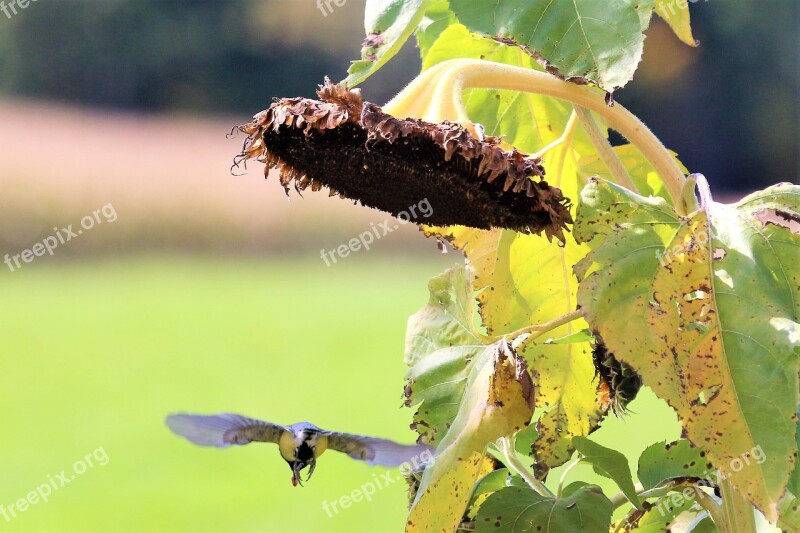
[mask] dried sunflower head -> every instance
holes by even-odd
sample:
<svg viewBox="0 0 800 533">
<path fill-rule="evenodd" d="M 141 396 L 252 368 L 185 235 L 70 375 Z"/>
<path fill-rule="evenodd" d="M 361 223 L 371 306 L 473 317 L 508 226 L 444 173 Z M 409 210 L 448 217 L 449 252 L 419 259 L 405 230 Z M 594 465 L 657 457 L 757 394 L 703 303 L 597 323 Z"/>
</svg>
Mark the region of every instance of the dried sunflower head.
<svg viewBox="0 0 800 533">
<path fill-rule="evenodd" d="M 489 137 L 477 138 L 459 125 L 446 122 L 435 124 L 412 118 L 397 118 L 383 112 L 379 106 L 363 101 L 360 92 L 334 84 L 327 80 L 317 93 L 320 99 L 290 98 L 277 100 L 270 108 L 256 115 L 253 121 L 239 128 L 248 136 L 235 164 L 254 158 L 266 164 L 266 171 L 278 168 L 280 181 L 287 193 L 292 185 L 297 190 L 329 188 L 331 195 L 338 195 L 396 215 L 424 200 L 428 201 L 432 211 L 423 223 L 436 226 L 461 225 L 484 229 L 502 227 L 522 232 L 545 233 L 548 238 L 556 237 L 563 241 L 563 231 L 572 220 L 569 211 L 570 203 L 559 190 L 541 179 L 544 173 L 539 160 L 501 148 L 499 138 Z"/>
</svg>

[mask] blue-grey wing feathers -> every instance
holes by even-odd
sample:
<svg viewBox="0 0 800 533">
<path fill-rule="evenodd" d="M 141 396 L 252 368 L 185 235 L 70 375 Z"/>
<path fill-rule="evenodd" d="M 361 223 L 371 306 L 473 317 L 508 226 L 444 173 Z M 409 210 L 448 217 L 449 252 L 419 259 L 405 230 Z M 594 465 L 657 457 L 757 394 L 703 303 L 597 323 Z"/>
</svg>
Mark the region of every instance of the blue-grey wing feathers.
<svg viewBox="0 0 800 533">
<path fill-rule="evenodd" d="M 198 445 L 220 447 L 227 447 L 233 445 L 243 445 L 254 441 L 278 443 L 281 435 L 286 430 L 283 426 L 234 414 L 226 413 L 209 416 L 203 415 L 180 414 L 170 415 L 166 420 L 166 424 L 172 432 Z"/>
<path fill-rule="evenodd" d="M 377 465 L 388 467 L 397 467 L 407 463 L 415 472 L 424 469 L 432 459 L 434 448 L 426 445 L 402 445 L 390 440 L 336 432 L 324 432 L 328 437 L 328 448 L 344 453 L 352 458 L 363 461 L 372 466 Z"/>
<path fill-rule="evenodd" d="M 222 448 L 234 445 L 244 445 L 253 441 L 279 443 L 282 434 L 286 431 L 294 433 L 303 430 L 328 436 L 327 447 L 373 466 L 397 467 L 406 464 L 414 471 L 421 471 L 432 461 L 434 448 L 426 445 L 401 445 L 390 440 L 338 432 L 325 431 L 307 422 L 298 423 L 288 427 L 231 413 L 213 415 L 174 414 L 167 417 L 166 422 L 171 431 L 195 444 Z"/>
</svg>

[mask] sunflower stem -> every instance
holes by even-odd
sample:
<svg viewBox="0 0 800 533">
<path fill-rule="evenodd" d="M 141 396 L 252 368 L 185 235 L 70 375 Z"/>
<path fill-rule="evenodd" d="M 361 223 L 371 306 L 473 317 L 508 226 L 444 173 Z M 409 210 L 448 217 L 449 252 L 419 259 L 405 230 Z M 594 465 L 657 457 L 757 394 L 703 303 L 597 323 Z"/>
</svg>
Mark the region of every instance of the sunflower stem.
<svg viewBox="0 0 800 533">
<path fill-rule="evenodd" d="M 512 346 L 517 350 L 521 349 L 529 342 L 537 338 L 546 333 L 566 324 L 583 317 L 582 310 L 573 310 L 563 315 L 544 323 L 531 325 L 520 329 L 506 336 L 512 339 Z"/>
<path fill-rule="evenodd" d="M 577 121 L 577 113 L 573 110 L 566 124 L 564 131 L 561 136 L 544 147 L 534 154 L 532 154 L 532 157 L 537 158 L 542 158 L 548 152 L 568 141 L 571 141 Z"/>
<path fill-rule="evenodd" d="M 560 185 L 562 182 L 563 173 L 566 162 L 578 123 L 578 116 L 575 110 L 573 109 L 564 131 L 563 137 L 564 141 L 562 144 L 558 159 L 556 164 L 555 183 Z"/>
<path fill-rule="evenodd" d="M 563 489 L 567 476 L 571 470 L 580 465 L 583 464 L 583 459 L 579 459 L 574 461 L 569 465 L 565 468 L 560 478 L 559 483 L 556 494 L 557 499 L 562 497 Z"/>
<path fill-rule="evenodd" d="M 616 183 L 630 190 L 638 193 L 638 189 L 624 166 L 595 121 L 590 111 L 584 107 L 576 105 L 575 110 L 582 127 L 587 134 L 595 148 L 599 156 L 612 175 Z"/>
<path fill-rule="evenodd" d="M 714 498 L 705 492 L 697 485 L 683 481 L 671 481 L 659 486 L 645 491 L 640 483 L 636 485 L 636 490 L 637 494 L 641 500 L 660 497 L 672 492 L 678 492 L 682 493 L 685 489 L 691 489 L 694 494 L 694 499 L 698 505 L 704 509 L 709 515 L 721 533 L 755 533 L 755 529 L 731 529 L 727 526 L 728 520 L 725 515 L 724 508 L 717 503 Z M 624 493 L 620 492 L 611 498 L 612 508 L 616 509 L 630 502 Z"/>
<path fill-rule="evenodd" d="M 554 494 L 540 481 L 537 479 L 519 459 L 516 452 L 514 444 L 514 437 L 504 437 L 499 440 L 502 451 L 506 460 L 506 466 L 513 470 L 536 492 L 540 495 L 547 498 L 553 498 Z"/>
<path fill-rule="evenodd" d="M 733 488 L 728 479 L 720 479 L 718 483 L 722 500 L 722 504 L 719 519 L 712 514 L 712 519 L 720 530 L 721 533 L 756 533 L 755 519 L 752 506 L 746 498 Z"/>
</svg>

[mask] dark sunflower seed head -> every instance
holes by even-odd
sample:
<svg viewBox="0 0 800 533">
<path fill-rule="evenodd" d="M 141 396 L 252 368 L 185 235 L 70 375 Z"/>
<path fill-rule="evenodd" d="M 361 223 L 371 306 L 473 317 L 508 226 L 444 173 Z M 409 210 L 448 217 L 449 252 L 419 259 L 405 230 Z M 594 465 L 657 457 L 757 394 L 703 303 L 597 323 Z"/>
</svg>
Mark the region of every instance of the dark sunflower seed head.
<svg viewBox="0 0 800 533">
<path fill-rule="evenodd" d="M 595 368 L 595 374 L 598 379 L 598 391 L 603 395 L 607 394 L 606 407 L 610 407 L 618 417 L 626 413 L 628 404 L 635 399 L 642 385 L 642 380 L 639 374 L 630 366 L 616 359 L 613 353 L 609 352 L 606 346 L 595 331 L 596 343 L 593 347 L 593 360 Z"/>
<path fill-rule="evenodd" d="M 329 188 L 333 194 L 397 215 L 427 199 L 430 216 L 414 221 L 434 226 L 461 225 L 484 229 L 499 227 L 527 233 L 545 233 L 549 240 L 554 236 L 563 241 L 563 231 L 572 220 L 569 210 L 570 202 L 560 191 L 542 179 L 544 173 L 539 160 L 501 148 L 500 139 L 492 137 L 477 138 L 459 125 L 446 122 L 437 124 L 411 118 L 398 118 L 385 113 L 379 106 L 363 101 L 359 90 L 350 90 L 326 80 L 318 92 L 319 100 L 300 98 L 281 99 L 239 129 L 248 135 L 237 163 L 255 158 L 265 163 L 267 172 L 273 168 L 279 170 L 279 179 L 287 193 L 293 187 L 298 190 Z"/>
</svg>

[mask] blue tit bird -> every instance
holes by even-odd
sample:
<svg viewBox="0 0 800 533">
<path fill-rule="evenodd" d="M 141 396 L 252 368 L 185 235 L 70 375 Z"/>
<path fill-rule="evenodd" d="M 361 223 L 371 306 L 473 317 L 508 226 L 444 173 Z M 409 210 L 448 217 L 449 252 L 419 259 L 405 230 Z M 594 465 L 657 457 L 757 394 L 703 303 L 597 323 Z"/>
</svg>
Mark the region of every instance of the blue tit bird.
<svg viewBox="0 0 800 533">
<path fill-rule="evenodd" d="M 286 426 L 229 413 L 212 415 L 175 414 L 167 417 L 166 424 L 172 432 L 198 445 L 224 448 L 234 445 L 244 445 L 253 442 L 265 442 L 278 444 L 280 453 L 291 469 L 293 486 L 302 485 L 301 471 L 309 466 L 306 482 L 314 471 L 317 459 L 325 450 L 329 449 L 344 453 L 354 459 L 363 461 L 372 466 L 377 465 L 392 467 L 408 464 L 415 470 L 422 470 L 432 458 L 433 447 L 425 445 L 402 445 L 390 440 L 338 432 L 327 431 L 305 421 Z"/>
</svg>

